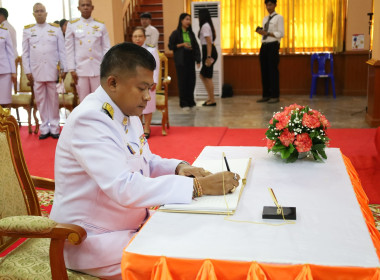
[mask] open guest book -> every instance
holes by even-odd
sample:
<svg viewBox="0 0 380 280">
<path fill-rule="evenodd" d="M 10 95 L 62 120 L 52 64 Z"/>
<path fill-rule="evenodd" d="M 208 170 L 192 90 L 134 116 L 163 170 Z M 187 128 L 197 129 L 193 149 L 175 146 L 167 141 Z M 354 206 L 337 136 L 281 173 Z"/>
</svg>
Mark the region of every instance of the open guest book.
<svg viewBox="0 0 380 280">
<path fill-rule="evenodd" d="M 243 191 L 251 164 L 251 158 L 242 158 L 240 159 L 229 159 L 228 163 L 231 171 L 240 175 L 239 185 L 234 192 L 223 195 L 215 196 L 211 196 L 205 195 L 201 197 L 194 198 L 190 204 L 165 204 L 158 209 L 159 211 L 172 212 L 197 213 L 208 214 L 233 214 L 237 207 L 241 195 Z M 196 160 L 193 164 L 193 166 L 201 167 L 213 173 L 224 171 L 226 171 L 226 167 L 222 158 L 219 160 Z"/>
</svg>

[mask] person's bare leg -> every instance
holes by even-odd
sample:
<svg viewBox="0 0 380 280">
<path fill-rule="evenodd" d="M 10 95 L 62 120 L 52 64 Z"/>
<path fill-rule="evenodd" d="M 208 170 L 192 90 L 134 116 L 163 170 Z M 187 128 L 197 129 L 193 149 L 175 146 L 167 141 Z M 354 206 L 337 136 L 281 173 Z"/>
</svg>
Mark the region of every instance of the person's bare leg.
<svg viewBox="0 0 380 280">
<path fill-rule="evenodd" d="M 149 134 L 150 134 L 151 131 L 150 126 L 152 118 L 152 113 L 148 114 L 144 114 L 144 122 L 145 120 L 144 127 L 144 133 Z"/>
<path fill-rule="evenodd" d="M 205 87 L 208 94 L 208 100 L 205 102 L 208 104 L 215 103 L 214 92 L 214 87 L 213 82 L 211 78 L 206 78 L 201 75 L 200 76 L 200 77 Z"/>
</svg>

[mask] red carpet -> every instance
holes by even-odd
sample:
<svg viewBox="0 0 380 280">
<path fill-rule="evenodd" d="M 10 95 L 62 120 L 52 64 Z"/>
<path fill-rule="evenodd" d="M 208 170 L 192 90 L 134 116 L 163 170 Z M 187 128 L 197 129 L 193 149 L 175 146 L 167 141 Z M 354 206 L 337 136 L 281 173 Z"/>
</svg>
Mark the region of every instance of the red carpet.
<svg viewBox="0 0 380 280">
<path fill-rule="evenodd" d="M 161 127 L 156 126 L 152 128 L 151 136 L 149 143 L 152 152 L 164 157 L 182 159 L 192 163 L 205 146 L 265 146 L 265 133 L 266 129 L 229 129 L 225 127 L 171 127 L 168 131 L 168 136 L 161 136 Z M 331 140 L 330 147 L 337 147 L 341 148 L 343 154 L 349 157 L 358 172 L 363 187 L 371 203 L 380 203 L 380 132 L 378 138 L 375 139 L 376 129 L 329 129 L 328 132 Z M 57 141 L 51 138 L 39 141 L 37 135 L 29 135 L 26 127 L 22 127 L 20 131 L 22 144 L 27 164 L 32 175 L 50 178 L 54 178 L 54 155 Z M 376 149 L 375 140 L 379 142 Z"/>
</svg>

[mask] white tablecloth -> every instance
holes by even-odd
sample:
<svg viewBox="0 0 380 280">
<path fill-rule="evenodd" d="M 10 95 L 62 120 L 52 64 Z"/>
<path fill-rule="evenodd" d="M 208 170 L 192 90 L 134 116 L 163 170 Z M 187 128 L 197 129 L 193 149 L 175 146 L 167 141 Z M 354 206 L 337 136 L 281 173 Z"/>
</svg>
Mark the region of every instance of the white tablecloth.
<svg viewBox="0 0 380 280">
<path fill-rule="evenodd" d="M 261 218 L 263 206 L 274 206 L 267 188 L 272 187 L 281 206 L 297 206 L 297 224 L 278 226 L 244 223 L 227 222 L 221 215 L 187 214 L 156 212 L 125 251 L 144 255 L 183 258 L 247 261 L 286 264 L 311 264 L 335 266 L 379 267 L 380 263 L 356 198 L 339 149 L 330 148 L 325 151 L 328 157 L 324 164 L 307 158 L 293 163 L 285 163 L 276 155 L 268 154 L 266 148 L 258 147 L 206 147 L 199 156 L 203 159 L 222 159 L 221 155 L 224 151 L 228 158 L 241 158 L 252 157 L 253 161 L 246 185 L 237 210 L 232 219 L 264 222 Z M 264 220 L 274 224 L 282 221 Z"/>
</svg>

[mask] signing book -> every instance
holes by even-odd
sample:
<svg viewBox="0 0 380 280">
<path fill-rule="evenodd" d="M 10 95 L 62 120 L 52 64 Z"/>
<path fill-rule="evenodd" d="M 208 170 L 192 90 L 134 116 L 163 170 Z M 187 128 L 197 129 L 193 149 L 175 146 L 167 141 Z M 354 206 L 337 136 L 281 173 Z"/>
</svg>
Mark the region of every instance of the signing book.
<svg viewBox="0 0 380 280">
<path fill-rule="evenodd" d="M 211 196 L 205 195 L 201 197 L 194 198 L 190 204 L 165 204 L 158 209 L 159 211 L 174 212 L 196 213 L 211 214 L 233 214 L 236 209 L 242 192 L 246 183 L 246 181 L 251 164 L 251 158 L 242 158 L 238 159 L 228 159 L 229 170 L 240 175 L 239 185 L 233 193 L 217 196 Z M 215 173 L 227 170 L 225 162 L 221 156 L 221 160 L 201 160 L 197 159 L 193 164 L 194 166 L 201 167 L 213 173 Z"/>
</svg>

